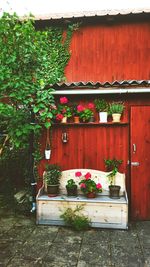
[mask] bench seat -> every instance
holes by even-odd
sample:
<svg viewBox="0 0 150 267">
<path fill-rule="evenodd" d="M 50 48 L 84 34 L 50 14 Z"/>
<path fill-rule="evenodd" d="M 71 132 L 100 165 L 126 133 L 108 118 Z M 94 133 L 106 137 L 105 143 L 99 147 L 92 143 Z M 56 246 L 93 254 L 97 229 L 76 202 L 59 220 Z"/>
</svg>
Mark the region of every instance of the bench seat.
<svg viewBox="0 0 150 267">
<path fill-rule="evenodd" d="M 78 205 L 83 205 L 82 213 L 90 218 L 92 227 L 124 229 L 128 229 L 128 200 L 126 191 L 125 186 L 125 174 L 117 173 L 116 177 L 116 181 L 121 187 L 120 199 L 112 199 L 109 197 L 108 184 L 109 186 L 108 176 L 107 178 L 108 173 L 95 170 L 84 169 L 76 170 L 71 170 L 63 171 L 62 174 L 60 188 L 60 195 L 55 197 L 48 197 L 44 184 L 39 191 L 36 199 L 37 207 L 37 224 L 56 225 L 64 225 L 64 221 L 60 217 L 60 216 L 66 208 L 74 208 Z M 96 198 L 92 199 L 87 198 L 79 191 L 78 197 L 67 196 L 65 187 L 66 181 L 72 177 L 74 178 L 75 171 L 81 171 L 84 175 L 86 172 L 90 172 L 97 182 L 101 182 L 103 188 L 103 192 L 98 194 Z"/>
</svg>

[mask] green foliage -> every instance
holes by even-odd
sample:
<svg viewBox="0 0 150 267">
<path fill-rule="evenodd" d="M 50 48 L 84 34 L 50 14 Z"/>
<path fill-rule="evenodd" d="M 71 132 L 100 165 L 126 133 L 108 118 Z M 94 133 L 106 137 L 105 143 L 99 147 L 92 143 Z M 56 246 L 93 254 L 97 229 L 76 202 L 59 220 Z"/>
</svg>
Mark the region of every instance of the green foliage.
<svg viewBox="0 0 150 267">
<path fill-rule="evenodd" d="M 46 169 L 44 177 L 45 181 L 47 185 L 55 185 L 59 184 L 62 172 L 61 171 L 60 165 L 59 167 L 57 164 L 52 164 L 50 165 L 46 165 Z"/>
<path fill-rule="evenodd" d="M 109 114 L 117 113 L 122 114 L 124 109 L 124 104 L 121 102 L 114 102 L 110 104 L 109 109 Z"/>
<path fill-rule="evenodd" d="M 22 148 L 28 146 L 28 140 L 32 131 L 37 137 L 40 133 L 43 124 L 48 129 L 51 125 L 54 114 L 55 104 L 52 88 L 46 88 L 46 85 L 53 84 L 64 80 L 64 69 L 70 57 L 69 47 L 71 38 L 76 25 L 70 25 L 66 30 L 64 35 L 64 28 L 49 27 L 48 29 L 36 30 L 34 23 L 34 20 L 30 19 L 20 21 L 16 14 L 11 15 L 4 13 L 0 20 L 0 93 L 0 101 L 4 103 L 0 105 L 1 110 L 0 119 L 0 129 L 6 131 L 12 144 L 17 148 Z M 31 112 L 34 112 L 35 123 L 31 123 Z"/>
<path fill-rule="evenodd" d="M 84 111 L 80 112 L 79 115 L 80 119 L 84 122 L 85 122 L 89 121 L 92 116 L 94 115 L 93 111 L 87 108 L 85 108 Z"/>
<path fill-rule="evenodd" d="M 111 169 L 112 170 L 114 168 L 118 168 L 119 166 L 123 161 L 124 160 L 118 160 L 115 158 L 111 159 L 106 159 L 104 160 L 105 164 L 105 167 Z"/>
<path fill-rule="evenodd" d="M 28 151 L 23 149 L 18 150 L 14 149 L 10 150 L 8 146 L 7 146 L 0 158 L 0 182 L 1 182 L 0 186 L 0 190 L 5 193 L 6 193 L 6 195 L 11 193 L 12 195 L 15 190 L 20 189 L 26 187 L 29 181 L 28 173 L 27 170 L 28 170 L 29 158 Z"/>
<path fill-rule="evenodd" d="M 67 185 L 65 185 L 69 188 L 74 188 L 72 187 L 76 186 L 76 184 L 74 180 L 73 179 L 69 179 L 67 182 Z"/>
<path fill-rule="evenodd" d="M 61 114 L 65 117 L 69 118 L 73 116 L 72 115 L 71 107 L 70 107 L 66 105 L 58 105 L 57 109 L 56 114 Z"/>
<path fill-rule="evenodd" d="M 60 217 L 63 219 L 66 224 L 72 227 L 76 230 L 79 231 L 88 229 L 90 225 L 90 221 L 88 217 L 82 214 L 81 211 L 83 210 L 84 206 L 82 205 L 77 205 L 75 209 L 69 208 L 68 208 L 62 213 Z"/>
<path fill-rule="evenodd" d="M 118 160 L 115 158 L 111 159 L 104 159 L 106 169 L 108 170 L 106 171 L 112 171 L 107 175 L 110 181 L 110 185 L 112 185 L 114 183 L 114 179 L 117 172 L 118 172 L 118 167 L 119 169 L 120 164 L 122 164 L 123 160 Z"/>
<path fill-rule="evenodd" d="M 95 99 L 94 103 L 97 111 L 100 112 L 107 112 L 108 110 L 108 103 L 103 99 L 98 98 L 96 99 Z"/>
<path fill-rule="evenodd" d="M 73 117 L 74 116 L 79 116 L 79 113 L 77 109 L 78 104 L 76 103 L 72 103 L 71 109 Z"/>
</svg>

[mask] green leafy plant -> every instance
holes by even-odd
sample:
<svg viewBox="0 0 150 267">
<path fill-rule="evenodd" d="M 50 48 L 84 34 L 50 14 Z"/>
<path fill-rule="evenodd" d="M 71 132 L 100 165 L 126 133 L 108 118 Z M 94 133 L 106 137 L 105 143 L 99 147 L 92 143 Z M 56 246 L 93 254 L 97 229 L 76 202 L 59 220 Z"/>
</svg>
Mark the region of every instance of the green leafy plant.
<svg viewBox="0 0 150 267">
<path fill-rule="evenodd" d="M 76 186 L 76 184 L 74 180 L 73 179 L 69 179 L 67 182 L 66 186 L 69 188 L 74 188 L 72 187 Z"/>
<path fill-rule="evenodd" d="M 112 102 L 109 106 L 109 114 L 114 114 L 115 113 L 122 114 L 124 110 L 124 108 L 125 108 L 123 103 L 121 102 Z"/>
<path fill-rule="evenodd" d="M 60 166 L 56 164 L 52 164 L 50 165 L 46 165 L 46 171 L 45 169 L 44 179 L 46 183 L 48 186 L 51 185 L 56 185 L 60 183 L 60 180 L 62 172 Z"/>
<path fill-rule="evenodd" d="M 79 171 L 75 173 L 75 176 L 80 178 L 81 179 L 79 183 L 81 190 L 84 194 L 90 193 L 93 192 L 99 193 L 102 192 L 102 185 L 100 183 L 96 183 L 93 179 L 92 181 L 91 174 L 92 173 L 88 172 L 84 175 L 81 175 L 83 174 Z"/>
<path fill-rule="evenodd" d="M 77 205 L 75 209 L 69 208 L 65 209 L 65 211 L 61 214 L 60 218 L 62 218 L 67 225 L 73 227 L 73 229 L 77 230 L 78 231 L 85 230 L 89 228 L 91 222 L 88 217 L 82 214 L 82 209 L 83 211 L 84 207 L 83 205 Z"/>
<path fill-rule="evenodd" d="M 123 160 L 118 160 L 115 158 L 111 159 L 104 159 L 106 169 L 108 170 L 106 171 L 112 171 L 107 175 L 110 181 L 110 185 L 113 185 L 114 184 L 114 180 L 115 176 L 118 171 L 119 166 L 122 164 Z"/>
<path fill-rule="evenodd" d="M 77 109 L 78 104 L 77 103 L 73 103 L 71 107 L 73 117 L 74 116 L 80 117 L 79 116 L 79 111 Z"/>
<path fill-rule="evenodd" d="M 93 103 L 89 103 L 87 107 L 82 106 L 84 105 L 79 104 L 77 107 L 77 111 L 81 120 L 84 122 L 88 122 L 93 115 L 94 117 L 94 113 L 93 111 L 94 105 Z"/>
<path fill-rule="evenodd" d="M 97 98 L 96 100 L 95 98 L 94 104 L 95 102 L 95 107 L 98 112 L 107 112 L 108 110 L 108 103 L 103 99 Z"/>
<path fill-rule="evenodd" d="M 73 32 L 77 27 L 77 25 L 70 25 L 66 28 L 64 36 L 64 29 L 61 27 L 51 27 L 40 30 L 36 30 L 34 19 L 20 20 L 16 14 L 11 15 L 4 13 L 0 20 L 0 46 L 2 53 L 0 53 L 0 99 L 2 103 L 1 105 L 0 124 L 0 128 L 6 131 L 9 136 L 10 143 L 17 148 L 24 148 L 29 146 L 29 137 L 34 131 L 35 141 L 40 134 L 43 126 L 49 128 L 53 122 L 55 106 L 55 100 L 53 94 L 54 90 L 47 86 L 64 80 L 64 69 L 70 57 L 69 45 Z"/>
<path fill-rule="evenodd" d="M 69 102 L 67 97 L 60 97 L 59 102 L 60 103 L 56 106 L 55 115 L 56 120 L 62 120 L 63 116 L 64 117 L 70 118 L 72 116 L 72 112 L 71 108 L 68 103 Z"/>
</svg>

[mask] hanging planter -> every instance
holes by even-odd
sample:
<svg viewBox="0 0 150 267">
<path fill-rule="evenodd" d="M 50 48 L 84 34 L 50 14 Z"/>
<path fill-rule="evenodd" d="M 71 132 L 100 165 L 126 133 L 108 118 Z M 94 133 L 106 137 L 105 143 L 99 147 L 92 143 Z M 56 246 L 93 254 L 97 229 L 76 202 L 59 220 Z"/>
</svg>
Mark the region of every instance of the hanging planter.
<svg viewBox="0 0 150 267">
<path fill-rule="evenodd" d="M 50 146 L 47 145 L 46 149 L 45 150 L 45 159 L 48 159 L 46 160 L 50 159 L 51 155 L 51 151 Z"/>
<path fill-rule="evenodd" d="M 47 130 L 46 139 L 45 154 L 45 159 L 48 160 L 51 158 L 51 153 L 50 138 L 50 126 Z"/>
</svg>

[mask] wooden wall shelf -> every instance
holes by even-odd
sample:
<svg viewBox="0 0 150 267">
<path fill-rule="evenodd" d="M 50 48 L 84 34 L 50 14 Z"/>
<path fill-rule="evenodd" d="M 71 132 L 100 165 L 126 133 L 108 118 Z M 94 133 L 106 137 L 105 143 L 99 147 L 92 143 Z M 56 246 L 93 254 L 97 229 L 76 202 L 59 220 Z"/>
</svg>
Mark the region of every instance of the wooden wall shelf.
<svg viewBox="0 0 150 267">
<path fill-rule="evenodd" d="M 103 123 L 94 122 L 92 123 L 54 123 L 53 126 L 63 127 L 70 126 L 78 126 L 76 127 L 85 126 L 90 126 L 88 127 L 93 126 L 124 126 L 129 125 L 129 122 L 125 122 L 115 123 L 111 122 Z"/>
</svg>

